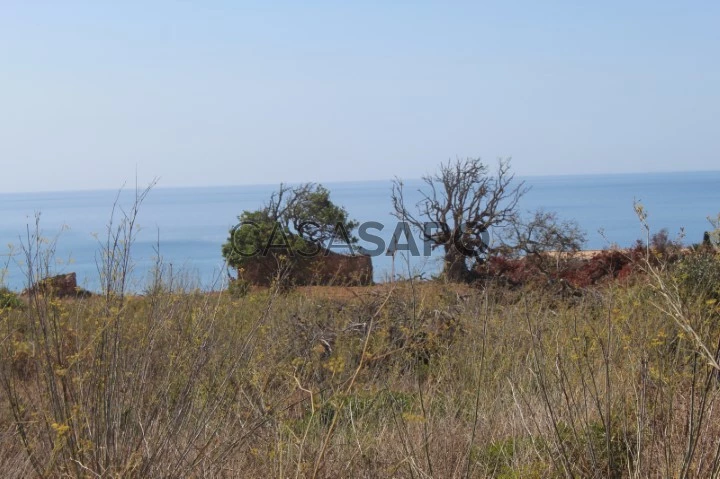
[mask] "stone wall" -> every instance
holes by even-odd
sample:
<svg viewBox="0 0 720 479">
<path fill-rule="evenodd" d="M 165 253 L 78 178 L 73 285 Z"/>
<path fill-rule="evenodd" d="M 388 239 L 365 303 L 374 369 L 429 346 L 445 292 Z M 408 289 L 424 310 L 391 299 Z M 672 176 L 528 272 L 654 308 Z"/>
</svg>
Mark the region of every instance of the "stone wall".
<svg viewBox="0 0 720 479">
<path fill-rule="evenodd" d="M 91 293 L 83 289 L 78 287 L 77 282 L 76 273 L 71 273 L 45 278 L 40 281 L 27 290 L 23 291 L 23 295 L 37 294 L 38 293 L 47 294 L 61 298 L 64 297 L 87 296 Z"/>
<path fill-rule="evenodd" d="M 281 258 L 274 254 L 253 258 L 244 265 L 238 269 L 238 278 L 255 285 L 268 286 L 278 274 L 281 266 L 286 278 L 291 284 L 300 285 L 339 285 L 344 286 L 371 285 L 373 281 L 373 269 L 370 256 L 360 255 L 344 255 L 330 252 L 326 255 L 318 255 L 310 257 L 296 256 L 292 258 Z"/>
</svg>

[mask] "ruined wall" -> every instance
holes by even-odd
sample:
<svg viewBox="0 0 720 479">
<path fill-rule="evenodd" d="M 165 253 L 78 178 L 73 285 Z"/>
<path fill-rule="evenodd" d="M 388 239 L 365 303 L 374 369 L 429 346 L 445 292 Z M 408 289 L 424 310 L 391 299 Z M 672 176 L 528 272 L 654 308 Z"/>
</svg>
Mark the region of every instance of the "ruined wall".
<svg viewBox="0 0 720 479">
<path fill-rule="evenodd" d="M 290 283 L 297 285 L 370 285 L 373 281 L 373 270 L 370 256 L 358 255 L 351 256 L 330 252 L 326 255 L 318 255 L 310 257 L 296 256 L 292 258 L 281 259 L 275 254 L 254 258 L 238 269 L 238 278 L 245 280 L 253 284 L 264 286 L 270 285 L 278 274 L 280 266 L 285 269 L 283 271 Z"/>
<path fill-rule="evenodd" d="M 78 287 L 77 282 L 76 273 L 71 273 L 45 278 L 34 285 L 29 289 L 23 291 L 22 295 L 41 294 L 47 294 L 61 298 L 66 297 L 73 297 L 78 296 L 82 297 L 91 295 L 88 291 Z"/>
</svg>

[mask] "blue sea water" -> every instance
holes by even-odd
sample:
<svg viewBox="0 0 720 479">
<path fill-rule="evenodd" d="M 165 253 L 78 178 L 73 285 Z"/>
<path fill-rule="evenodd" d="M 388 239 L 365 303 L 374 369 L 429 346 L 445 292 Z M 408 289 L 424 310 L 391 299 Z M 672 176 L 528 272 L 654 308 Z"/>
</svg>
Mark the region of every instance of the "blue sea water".
<svg viewBox="0 0 720 479">
<path fill-rule="evenodd" d="M 707 218 L 720 213 L 720 171 L 707 172 L 531 177 L 522 178 L 531 189 L 521 200 L 520 209 L 524 211 L 539 208 L 556 212 L 563 218 L 577 220 L 588 235 L 587 249 L 601 249 L 613 243 L 626 246 L 645 235 L 633 209 L 634 200 L 640 200 L 649 214 L 648 221 L 653 232 L 666 227 L 672 237 L 684 230 L 686 244 L 700 242 L 704 231 L 711 228 Z M 164 188 L 159 186 L 152 190 L 141 207 L 137 221 L 139 231 L 133 248 L 134 272 L 131 288 L 141 291 L 159 253 L 164 262 L 197 286 L 207 289 L 219 287 L 226 276 L 220 249 L 242 210 L 260 208 L 277 185 L 197 188 Z M 36 213 L 40 213 L 40 226 L 44 237 L 57 238 L 57 248 L 52 266 L 56 274 L 76 271 L 80 284 L 91 290 L 99 289 L 97 260 L 117 191 L 100 191 L 0 194 L 0 269 L 6 269 L 3 280 L 11 289 L 20 290 L 26 286 L 21 248 L 27 237 L 27 229 L 34 227 Z M 344 205 L 353 218 L 359 221 L 377 221 L 387 225 L 379 234 L 388 245 L 397 221 L 391 214 L 391 181 L 326 183 L 335 202 Z M 395 270 L 397 274 L 422 273 L 428 276 L 439 272 L 440 260 L 437 254 L 429 258 L 416 257 L 396 259 Z M 393 267 L 391 257 L 382 255 L 373 258 L 376 281 L 387 279 Z M 416 189 L 423 184 L 418 180 L 405 182 L 407 202 L 412 205 L 419 199 Z M 119 196 L 119 206 L 129 208 L 135 191 L 125 190 Z"/>
</svg>

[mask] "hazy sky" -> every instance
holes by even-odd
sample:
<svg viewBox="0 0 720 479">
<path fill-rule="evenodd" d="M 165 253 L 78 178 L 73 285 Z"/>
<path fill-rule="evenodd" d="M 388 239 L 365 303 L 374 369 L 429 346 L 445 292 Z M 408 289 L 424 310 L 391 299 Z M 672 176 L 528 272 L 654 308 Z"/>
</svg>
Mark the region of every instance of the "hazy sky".
<svg viewBox="0 0 720 479">
<path fill-rule="evenodd" d="M 141 181 L 160 176 L 160 186 L 222 185 L 295 181 L 336 181 L 419 177 L 450 157 L 479 156 L 493 163 L 498 156 L 512 156 L 514 169 L 520 175 L 596 173 L 719 169 L 720 160 L 720 2 L 574 2 L 263 2 L 251 3 L 228 1 L 61 2 L 5 0 L 0 5 L 0 192 L 112 188 L 134 178 L 136 167 Z"/>
</svg>

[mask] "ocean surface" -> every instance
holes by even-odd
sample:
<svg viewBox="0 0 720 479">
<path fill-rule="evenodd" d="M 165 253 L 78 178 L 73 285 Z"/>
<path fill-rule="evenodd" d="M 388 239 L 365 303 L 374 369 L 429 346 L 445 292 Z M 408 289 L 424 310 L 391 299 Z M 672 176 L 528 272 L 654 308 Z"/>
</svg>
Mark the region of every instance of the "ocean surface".
<svg viewBox="0 0 720 479">
<path fill-rule="evenodd" d="M 557 212 L 561 218 L 577 220 L 588 236 L 587 249 L 602 249 L 613 244 L 628 246 L 645 234 L 634 212 L 633 201 L 638 199 L 645 207 L 652 233 L 666 227 L 672 238 L 684 231 L 684 242 L 688 244 L 700 242 L 705 231 L 711 228 L 707 216 L 716 217 L 720 210 L 720 171 L 708 172 L 530 177 L 522 178 L 531 189 L 521 200 L 520 209 L 526 211 L 542 208 Z M 220 248 L 241 211 L 258 209 L 278 185 L 189 188 L 163 188 L 160 184 L 151 191 L 141 206 L 137 220 L 138 233 L 132 248 L 134 271 L 130 286 L 135 291 L 143 291 L 158 257 L 190 286 L 211 289 L 222 287 L 227 275 Z M 27 242 L 27 232 L 34 229 L 36 213 L 44 237 L 57 240 L 51 268 L 55 274 L 76 272 L 81 286 L 96 291 L 99 287 L 98 260 L 100 256 L 100 242 L 107 237 L 107 226 L 118 191 L 94 191 L 0 194 L 0 269 L 5 271 L 2 280 L 10 289 L 21 290 L 27 285 L 22 248 Z M 392 183 L 388 181 L 325 183 L 334 202 L 345 206 L 351 217 L 361 222 L 376 221 L 387 226 L 380 232 L 373 231 L 389 243 L 397 221 L 391 214 L 390 192 Z M 436 253 L 430 257 L 399 257 L 395 259 L 395 274 L 423 274 L 426 278 L 437 273 L 442 265 Z M 393 258 L 384 255 L 373 257 L 375 281 L 382 281 L 388 278 L 393 268 Z M 406 198 L 411 206 L 420 198 L 416 189 L 423 184 L 417 180 L 405 182 Z M 134 197 L 134 189 L 125 189 L 119 195 L 119 206 L 129 209 Z"/>
</svg>

